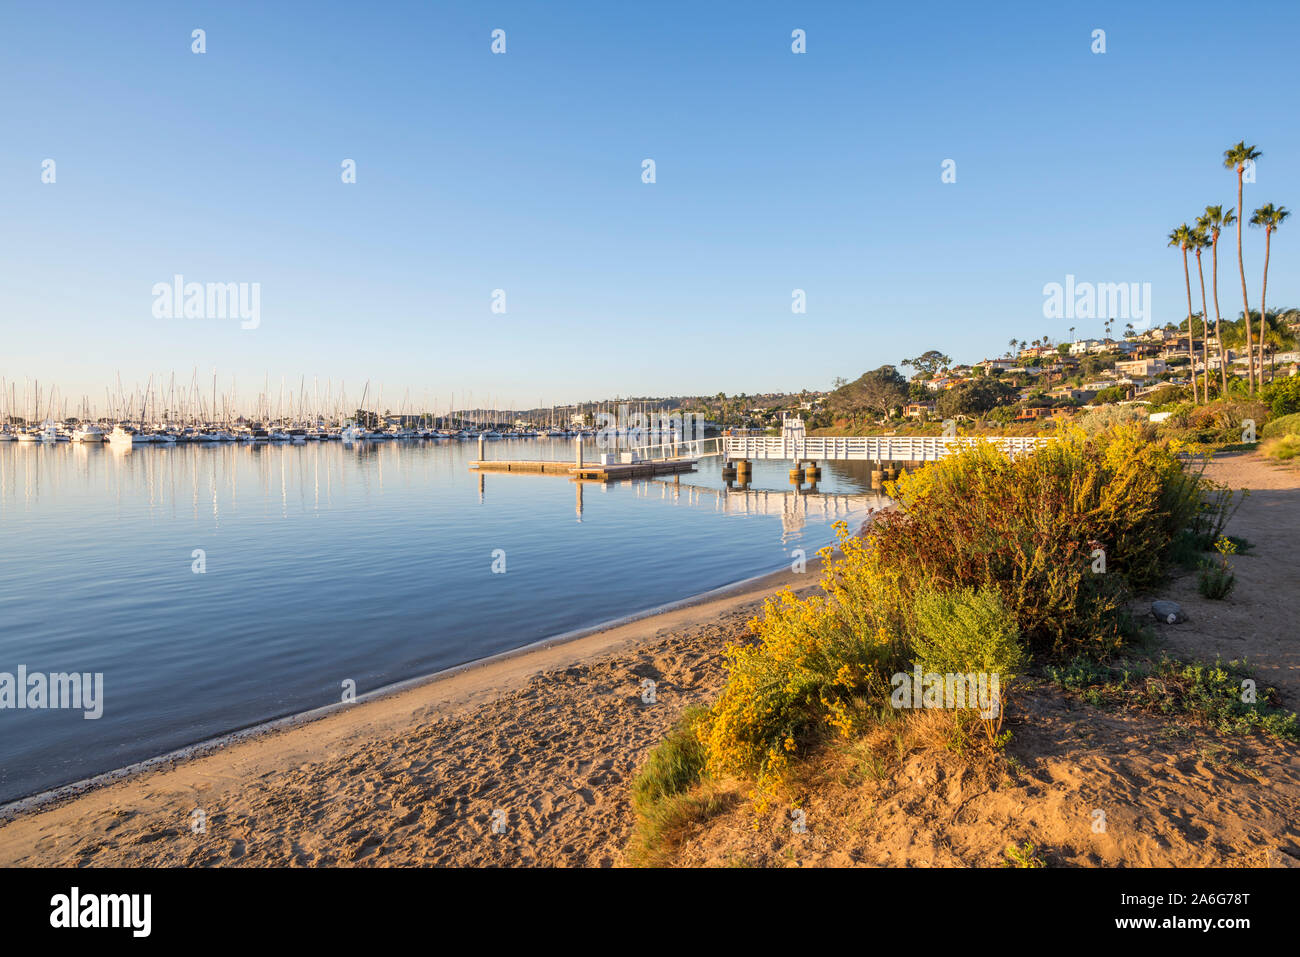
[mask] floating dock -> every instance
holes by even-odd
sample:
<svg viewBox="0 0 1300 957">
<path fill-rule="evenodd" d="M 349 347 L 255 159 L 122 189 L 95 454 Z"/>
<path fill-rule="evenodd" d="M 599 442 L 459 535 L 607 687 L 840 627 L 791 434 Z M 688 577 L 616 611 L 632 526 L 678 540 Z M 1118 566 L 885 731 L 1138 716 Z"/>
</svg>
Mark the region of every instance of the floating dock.
<svg viewBox="0 0 1300 957">
<path fill-rule="evenodd" d="M 690 472 L 694 471 L 698 460 L 693 458 L 674 458 L 660 460 L 621 464 L 569 466 L 568 470 L 575 479 L 593 481 L 611 481 L 620 479 L 655 476 L 660 474 Z"/>
<path fill-rule="evenodd" d="M 492 460 L 481 460 L 472 462 L 469 467 L 483 471 L 526 472 L 556 474 L 568 474 L 575 468 L 574 463 L 569 461 Z"/>
<path fill-rule="evenodd" d="M 579 480 L 592 481 L 606 481 L 695 471 L 698 458 L 670 458 L 632 463 L 577 465 L 569 461 L 503 460 L 478 460 L 470 463 L 470 467 L 479 471 L 520 472 L 544 474 L 565 474 Z"/>
</svg>

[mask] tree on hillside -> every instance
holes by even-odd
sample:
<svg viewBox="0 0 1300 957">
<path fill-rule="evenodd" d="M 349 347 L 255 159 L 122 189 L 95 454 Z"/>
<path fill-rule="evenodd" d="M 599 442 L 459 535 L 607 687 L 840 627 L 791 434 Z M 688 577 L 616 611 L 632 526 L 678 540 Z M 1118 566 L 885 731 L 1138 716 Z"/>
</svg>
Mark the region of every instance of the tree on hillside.
<svg viewBox="0 0 1300 957">
<path fill-rule="evenodd" d="M 928 376 L 932 376 L 951 365 L 952 359 L 938 350 L 932 349 L 915 358 L 903 359 L 901 365 L 913 368 L 919 372 Z"/>
<path fill-rule="evenodd" d="M 1262 321 L 1258 310 L 1252 310 L 1251 323 L 1256 339 L 1262 334 L 1266 350 L 1270 352 L 1285 351 L 1296 348 L 1297 338 L 1286 321 L 1290 314 L 1294 315 L 1295 309 L 1269 310 Z M 1240 317 L 1233 321 L 1224 321 L 1223 326 L 1223 342 L 1226 347 L 1233 349 L 1243 348 L 1245 343 L 1245 321 Z"/>
<path fill-rule="evenodd" d="M 901 407 L 908 399 L 908 381 L 891 365 L 884 365 L 876 369 L 865 373 L 856 380 L 843 386 L 832 393 L 828 399 L 828 404 L 834 412 L 856 419 L 864 415 L 885 417 L 892 408 Z"/>
<path fill-rule="evenodd" d="M 982 416 L 998 406 L 1014 402 L 1018 397 L 1018 392 L 1015 387 L 995 379 L 980 379 L 969 381 L 940 393 L 936 402 L 936 411 L 946 419 L 960 415 L 971 417 Z"/>
</svg>

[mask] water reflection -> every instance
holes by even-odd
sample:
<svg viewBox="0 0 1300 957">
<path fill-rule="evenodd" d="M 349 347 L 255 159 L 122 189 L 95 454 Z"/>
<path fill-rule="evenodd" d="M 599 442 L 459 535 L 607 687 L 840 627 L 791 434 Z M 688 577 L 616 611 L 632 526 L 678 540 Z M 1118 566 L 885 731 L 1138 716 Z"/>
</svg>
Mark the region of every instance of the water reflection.
<svg viewBox="0 0 1300 957">
<path fill-rule="evenodd" d="M 725 489 L 718 460 L 704 460 L 696 473 L 595 485 L 556 475 L 475 472 L 475 443 L 367 443 L 351 446 L 335 442 L 298 445 L 235 444 L 154 446 L 0 443 L 0 668 L 105 673 L 105 716 L 93 722 L 54 713 L 0 712 L 0 800 L 97 773 L 250 723 L 335 702 L 342 679 L 354 680 L 360 692 L 623 616 L 786 566 L 795 548 L 811 552 L 832 540 L 831 522 L 856 519 L 881 503 L 854 468 L 827 464 L 817 491 L 790 489 L 784 463 L 756 463 L 749 489 Z M 487 446 L 496 457 L 572 459 L 572 441 L 507 441 Z M 493 573 L 491 555 L 506 553 L 506 574 Z M 195 574 L 191 556 L 197 548 L 205 553 L 205 571 Z"/>
</svg>

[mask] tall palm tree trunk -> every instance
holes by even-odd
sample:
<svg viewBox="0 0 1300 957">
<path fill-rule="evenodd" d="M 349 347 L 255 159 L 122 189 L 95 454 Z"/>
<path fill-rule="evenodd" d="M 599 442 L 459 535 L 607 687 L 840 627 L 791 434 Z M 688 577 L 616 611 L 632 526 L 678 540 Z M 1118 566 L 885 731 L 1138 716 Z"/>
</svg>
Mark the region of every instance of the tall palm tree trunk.
<svg viewBox="0 0 1300 957">
<path fill-rule="evenodd" d="M 1253 395 L 1255 391 L 1254 366 L 1254 357 L 1251 328 L 1251 322 L 1242 250 L 1242 227 L 1244 218 L 1242 205 L 1244 164 L 1237 165 L 1238 185 L 1238 201 L 1237 208 L 1239 212 L 1236 223 L 1237 227 L 1237 247 L 1243 302 L 1243 313 L 1245 325 L 1246 347 L 1248 362 L 1248 382 L 1249 394 Z"/>
<path fill-rule="evenodd" d="M 1212 250 L 1212 282 L 1213 294 L 1216 310 L 1216 336 L 1220 358 L 1221 384 L 1221 395 L 1227 396 L 1226 357 L 1221 330 L 1219 301 L 1217 295 L 1217 244 L 1219 236 L 1217 229 L 1214 235 Z"/>
<path fill-rule="evenodd" d="M 1198 276 L 1202 301 L 1202 355 L 1204 367 L 1203 394 L 1205 402 L 1209 403 L 1209 388 L 1210 374 L 1208 364 L 1208 329 L 1206 300 L 1202 261 L 1202 248 L 1198 246 L 1196 253 L 1198 269 Z"/>
<path fill-rule="evenodd" d="M 1260 386 L 1263 387 L 1264 354 L 1265 334 L 1267 329 L 1265 305 L 1272 227 L 1265 227 L 1266 251 L 1263 276 L 1263 283 L 1261 297 L 1261 317 L 1259 327 L 1259 364 Z"/>
<path fill-rule="evenodd" d="M 1199 402 L 1196 378 L 1195 359 L 1192 331 L 1192 304 L 1190 288 L 1190 276 L 1187 256 L 1186 245 L 1182 244 L 1182 253 L 1184 265 L 1188 313 L 1188 331 L 1190 374 L 1194 404 Z"/>
</svg>

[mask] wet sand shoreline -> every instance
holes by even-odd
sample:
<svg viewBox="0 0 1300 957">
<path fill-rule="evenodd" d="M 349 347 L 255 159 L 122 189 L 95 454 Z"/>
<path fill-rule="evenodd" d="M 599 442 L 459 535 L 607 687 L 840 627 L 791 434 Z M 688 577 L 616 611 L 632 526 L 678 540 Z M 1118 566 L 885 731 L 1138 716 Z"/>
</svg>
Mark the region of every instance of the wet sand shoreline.
<svg viewBox="0 0 1300 957">
<path fill-rule="evenodd" d="M 286 806 L 275 790 L 301 787 L 308 778 L 341 761 L 347 778 L 367 778 L 368 770 L 401 753 L 412 737 L 427 740 L 436 731 L 445 739 L 424 752 L 435 756 L 471 725 L 482 742 L 497 740 L 503 751 L 495 758 L 486 752 L 471 779 L 494 780 L 502 769 L 521 766 L 515 743 L 501 740 L 495 729 L 502 725 L 537 730 L 523 715 L 535 713 L 539 686 L 578 677 L 575 687 L 555 693 L 569 696 L 561 726 L 593 736 L 588 748 L 603 758 L 591 764 L 616 763 L 632 774 L 643 747 L 622 748 L 643 737 L 648 748 L 688 704 L 720 685 L 722 646 L 740 635 L 765 598 L 782 587 L 814 588 L 821 562 L 811 561 L 806 572 L 777 571 L 607 624 L 557 637 L 369 693 L 352 704 L 332 706 L 270 722 L 10 804 L 0 811 L 0 864 L 249 864 L 338 863 L 366 860 L 381 843 L 373 841 L 362 854 L 350 853 L 346 847 L 314 854 L 303 850 L 308 842 L 283 820 L 268 829 L 284 837 L 250 855 L 251 840 L 233 836 L 228 825 L 240 821 L 239 832 L 262 816 L 247 806 L 246 781 L 284 817 Z M 465 830 L 467 846 L 401 862 L 487 863 L 478 852 L 514 846 L 510 837 L 480 847 L 482 834 L 492 835 L 493 812 L 511 809 L 460 801 L 458 830 Z M 707 679 L 688 696 L 668 665 L 686 653 Z M 556 795 L 531 795 L 516 814 L 528 827 Z M 499 863 L 544 861 L 543 856 L 524 850 L 500 856 Z M 658 682 L 655 705 L 642 702 L 646 679 Z M 571 844 L 570 863 L 585 862 L 590 849 Z M 594 792 L 584 783 L 575 788 L 583 805 Z M 602 677 L 598 688 L 588 687 L 587 675 Z M 604 679 L 621 670 L 615 687 Z M 540 708 L 554 720 L 555 707 Z M 381 814 L 371 825 L 383 830 Z"/>
</svg>

